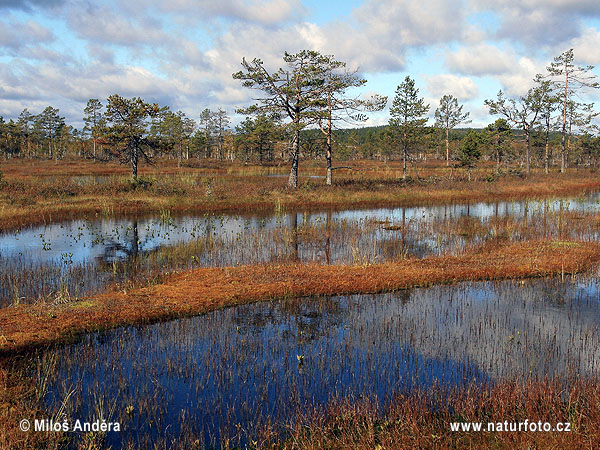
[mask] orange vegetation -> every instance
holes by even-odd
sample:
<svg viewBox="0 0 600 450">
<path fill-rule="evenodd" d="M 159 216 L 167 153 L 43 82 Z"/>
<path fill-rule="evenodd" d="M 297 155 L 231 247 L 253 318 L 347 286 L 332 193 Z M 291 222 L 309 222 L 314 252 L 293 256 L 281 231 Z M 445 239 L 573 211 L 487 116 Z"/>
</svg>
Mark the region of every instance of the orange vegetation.
<svg viewBox="0 0 600 450">
<path fill-rule="evenodd" d="M 313 264 L 290 264 L 201 269 L 170 275 L 164 283 L 126 292 L 112 292 L 61 305 L 25 305 L 0 309 L 0 449 L 59 448 L 61 436 L 55 433 L 23 433 L 18 429 L 19 420 L 37 415 L 36 388 L 27 372 L 28 357 L 21 358 L 18 353 L 38 346 L 72 339 L 84 332 L 133 323 L 142 323 L 198 314 L 242 303 L 288 296 L 326 295 L 348 293 L 369 293 L 464 280 L 498 279 L 512 277 L 530 277 L 581 271 L 600 261 L 600 245 L 563 241 L 530 241 L 522 243 L 491 243 L 475 252 L 455 257 L 438 257 L 405 260 L 397 263 L 359 266 L 324 266 Z M 415 448 L 419 447 L 454 448 L 466 446 L 477 448 L 490 444 L 512 448 L 541 445 L 562 448 L 572 439 L 597 449 L 598 433 L 594 423 L 600 403 L 597 383 L 583 386 L 572 401 L 562 401 L 555 386 L 542 384 L 527 387 L 527 392 L 505 385 L 477 394 L 470 390 L 458 392 L 452 400 L 461 413 L 460 417 L 428 409 L 429 397 L 401 397 L 395 400 L 382 418 L 366 405 L 333 405 L 329 411 L 309 415 L 289 425 L 291 436 L 285 448 L 379 448 Z M 447 429 L 449 420 L 474 421 L 501 418 L 521 418 L 572 421 L 576 433 L 478 433 L 452 433 Z M 263 447 L 272 447 L 267 429 Z M 281 448 L 281 442 L 276 442 L 272 448 Z M 331 432 L 339 428 L 343 433 Z"/>
<path fill-rule="evenodd" d="M 204 268 L 172 275 L 163 283 L 126 292 L 110 292 L 63 305 L 23 305 L 0 310 L 0 353 L 7 355 L 35 346 L 72 338 L 81 333 L 126 324 L 164 320 L 177 317 L 201 314 L 215 309 L 248 302 L 292 296 L 325 295 L 348 293 L 369 293 L 464 280 L 472 280 L 539 276 L 552 274 L 578 272 L 600 260 L 600 246 L 596 244 L 552 241 L 530 241 L 522 243 L 488 244 L 476 252 L 454 257 L 434 257 L 422 259 L 409 259 L 395 263 L 359 266 L 325 266 L 314 264 L 275 264 L 219 268 Z"/>
<path fill-rule="evenodd" d="M 504 381 L 492 387 L 476 386 L 454 390 L 448 396 L 434 388 L 429 392 L 419 391 L 396 397 L 382 413 L 371 401 L 344 399 L 342 403 L 330 405 L 326 410 L 310 411 L 292 420 L 288 427 L 289 435 L 283 444 L 278 435 L 267 429 L 258 447 L 266 449 L 315 450 L 319 449 L 340 450 L 350 449 L 359 450 L 385 449 L 390 450 L 413 449 L 594 449 L 600 448 L 600 383 L 596 380 L 573 379 L 567 386 L 554 380 L 522 382 Z M 509 431 L 453 432 L 449 425 L 453 423 L 482 422 L 484 431 L 491 422 L 497 430 L 499 426 L 516 427 L 522 423 L 522 432 Z M 552 427 L 569 422 L 570 432 L 524 431 L 526 420 L 538 427 L 547 423 Z M 440 405 L 437 411 L 432 405 Z M 449 411 L 449 404 L 455 412 Z"/>
<path fill-rule="evenodd" d="M 82 161 L 63 161 L 59 164 L 49 161 L 23 161 L 2 163 L 5 183 L 0 186 L 0 231 L 22 226 L 83 217 L 154 213 L 165 211 L 172 213 L 272 211 L 276 207 L 312 209 L 410 206 L 482 201 L 516 200 L 534 197 L 567 196 L 600 190 L 600 176 L 588 170 L 572 171 L 565 174 L 550 174 L 536 173 L 527 178 L 516 176 L 496 176 L 494 169 L 484 168 L 476 172 L 472 183 L 457 177 L 458 170 L 451 176 L 447 167 L 428 167 L 418 170 L 422 181 L 404 183 L 400 180 L 401 168 L 397 162 L 352 161 L 353 170 L 342 169 L 335 172 L 334 186 L 326 186 L 323 179 L 302 178 L 307 174 L 324 176 L 323 168 L 315 162 L 303 165 L 300 175 L 300 187 L 296 190 L 286 189 L 286 166 L 246 166 L 233 162 L 195 161 L 200 167 L 177 167 L 175 161 L 161 160 L 154 166 L 143 168 L 141 172 L 147 183 L 130 184 L 126 167 Z M 74 180 L 72 176 L 106 176 L 98 183 L 94 179 Z M 266 177 L 270 174 L 284 175 L 280 178 Z"/>
</svg>

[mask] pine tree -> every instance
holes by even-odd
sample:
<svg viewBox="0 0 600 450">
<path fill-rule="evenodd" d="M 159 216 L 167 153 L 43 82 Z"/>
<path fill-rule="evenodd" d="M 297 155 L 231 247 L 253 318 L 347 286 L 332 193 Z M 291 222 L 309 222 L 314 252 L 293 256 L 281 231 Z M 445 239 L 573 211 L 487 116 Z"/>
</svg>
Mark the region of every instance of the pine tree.
<svg viewBox="0 0 600 450">
<path fill-rule="evenodd" d="M 425 115 L 429 110 L 429 105 L 424 104 L 424 99 L 418 96 L 419 91 L 415 86 L 414 80 L 407 76 L 402 84 L 398 86 L 395 92 L 395 97 L 390 108 L 390 115 L 389 124 L 396 132 L 402 146 L 403 160 L 403 180 L 406 180 L 407 165 L 407 161 L 411 147 L 416 142 L 425 134 L 428 119 Z"/>
<path fill-rule="evenodd" d="M 83 131 L 90 134 L 93 144 L 93 157 L 96 158 L 96 146 L 98 138 L 104 124 L 104 118 L 102 112 L 103 104 L 97 99 L 89 99 L 84 110 L 85 115 L 83 119 L 85 124 Z"/>
<path fill-rule="evenodd" d="M 109 97 L 106 107 L 106 126 L 104 130 L 104 139 L 107 144 L 109 154 L 119 159 L 121 163 L 131 165 L 133 181 L 137 180 L 139 158 L 143 158 L 147 163 L 152 163 L 152 156 L 148 150 L 160 148 L 162 144 L 160 140 L 150 135 L 150 120 L 158 116 L 160 109 L 157 104 L 149 104 L 139 98 L 126 99 L 116 94 Z"/>
<path fill-rule="evenodd" d="M 290 119 L 288 126 L 292 135 L 291 150 L 291 164 L 288 187 L 297 189 L 298 183 L 298 169 L 300 146 L 301 130 L 317 120 L 315 112 L 323 105 L 323 96 L 324 92 L 321 65 L 327 62 L 326 57 L 315 51 L 304 50 L 295 54 L 285 53 L 283 59 L 287 66 L 271 73 L 264 66 L 263 62 L 259 59 L 254 59 L 249 63 L 244 57 L 242 64 L 244 70 L 233 74 L 233 78 L 241 80 L 245 87 L 263 91 L 265 95 L 253 106 L 237 111 L 242 114 L 277 113 Z"/>
<path fill-rule="evenodd" d="M 438 108 L 435 112 L 436 126 L 445 130 L 446 158 L 446 165 L 449 165 L 449 131 L 461 123 L 468 123 L 472 122 L 468 118 L 470 114 L 469 112 L 463 113 L 463 106 L 458 104 L 458 100 L 451 95 L 445 95 L 440 99 L 440 103 Z"/>
<path fill-rule="evenodd" d="M 562 119 L 561 160 L 561 174 L 568 167 L 567 152 L 567 124 L 569 107 L 569 103 L 580 89 L 587 88 L 591 88 L 596 89 L 600 88 L 600 84 L 595 81 L 596 75 L 591 72 L 595 66 L 590 65 L 586 66 L 578 66 L 574 64 L 574 53 L 572 48 L 559 55 L 554 60 L 547 68 L 550 77 L 556 78 L 552 82 L 553 86 L 559 91 L 562 104 Z"/>
<path fill-rule="evenodd" d="M 475 167 L 481 156 L 481 152 L 480 147 L 482 143 L 482 139 L 479 133 L 474 130 L 470 130 L 460 144 L 458 151 L 458 156 L 459 166 L 467 168 L 468 176 L 468 180 L 471 181 L 471 169 Z"/>
</svg>

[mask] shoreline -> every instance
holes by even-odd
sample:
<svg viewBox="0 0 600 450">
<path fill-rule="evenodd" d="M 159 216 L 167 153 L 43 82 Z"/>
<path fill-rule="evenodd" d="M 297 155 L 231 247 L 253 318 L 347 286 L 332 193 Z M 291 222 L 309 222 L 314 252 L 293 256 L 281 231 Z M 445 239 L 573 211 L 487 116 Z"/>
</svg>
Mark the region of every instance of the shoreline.
<svg viewBox="0 0 600 450">
<path fill-rule="evenodd" d="M 466 281 L 538 277 L 582 272 L 600 261 L 600 244 L 572 241 L 527 241 L 520 243 L 493 242 L 485 245 L 477 251 L 454 257 L 411 258 L 393 263 L 352 266 L 327 266 L 315 264 L 266 264 L 262 265 L 198 269 L 167 275 L 164 282 L 126 292 L 108 292 L 83 298 L 66 304 L 46 304 L 13 306 L 0 309 L 0 357 L 12 356 L 39 347 L 72 340 L 83 334 L 121 326 L 151 323 L 204 314 L 217 309 L 258 301 L 266 301 L 280 298 L 318 295 L 367 294 Z"/>
<path fill-rule="evenodd" d="M 256 175 L 213 174 L 198 171 L 193 173 L 181 172 L 174 178 L 162 180 L 160 173 L 146 172 L 140 177 L 153 179 L 155 183 L 145 187 L 136 187 L 126 180 L 113 180 L 107 185 L 95 184 L 80 186 L 64 180 L 53 186 L 37 185 L 22 174 L 7 176 L 5 185 L 0 187 L 0 232 L 9 232 L 20 228 L 86 218 L 118 217 L 132 215 L 153 215 L 166 213 L 180 215 L 209 213 L 214 214 L 243 214 L 255 212 L 292 211 L 296 210 L 313 211 L 374 208 L 393 208 L 499 202 L 578 196 L 600 191 L 600 176 L 589 171 L 545 175 L 538 172 L 524 179 L 514 175 L 505 175 L 489 182 L 484 179 L 467 182 L 460 179 L 449 180 L 432 171 L 431 179 L 404 183 L 386 172 L 358 176 L 340 175 L 331 186 L 311 181 L 295 190 L 285 188 L 285 180 Z"/>
</svg>

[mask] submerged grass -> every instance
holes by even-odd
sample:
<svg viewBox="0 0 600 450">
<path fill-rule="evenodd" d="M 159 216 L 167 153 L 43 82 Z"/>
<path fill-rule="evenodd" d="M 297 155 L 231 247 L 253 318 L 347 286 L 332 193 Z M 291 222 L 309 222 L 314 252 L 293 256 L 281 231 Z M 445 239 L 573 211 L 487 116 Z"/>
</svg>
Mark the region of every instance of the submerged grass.
<svg viewBox="0 0 600 450">
<path fill-rule="evenodd" d="M 86 332 L 134 323 L 144 323 L 201 314 L 220 308 L 254 301 L 296 296 L 378 292 L 457 281 L 541 276 L 579 272 L 600 261 L 600 246 L 593 242 L 598 220 L 596 215 L 578 221 L 578 214 L 536 215 L 522 221 L 495 218 L 485 223 L 466 217 L 455 224 L 433 223 L 426 226 L 400 223 L 368 224 L 391 235 L 388 246 L 385 236 L 376 246 L 391 249 L 386 265 L 362 248 L 341 258 L 352 265 L 337 266 L 273 260 L 239 267 L 201 268 L 164 276 L 159 267 L 168 260 L 170 269 L 183 270 L 195 265 L 199 252 L 205 252 L 204 241 L 156 251 L 149 256 L 147 273 L 132 264 L 133 272 L 153 275 L 159 284 L 142 287 L 124 284 L 114 291 L 78 299 L 70 298 L 37 305 L 19 304 L 0 311 L 0 448 L 61 448 L 67 437 L 60 433 L 21 433 L 17 427 L 21 418 L 35 416 L 45 384 L 45 366 L 54 364 L 50 359 L 42 365 L 35 384 L 28 374 L 28 354 L 21 359 L 23 352 L 41 346 L 74 339 Z M 306 180 L 298 191 L 287 191 L 284 178 L 264 178 L 265 173 L 285 173 L 285 168 L 248 168 L 229 164 L 179 169 L 170 163 L 142 174 L 151 181 L 143 189 L 130 183 L 124 167 L 80 162 L 57 165 L 49 161 L 20 166 L 21 161 L 3 166 L 7 181 L 0 192 L 0 230 L 76 217 L 156 212 L 167 218 L 178 212 L 305 208 L 385 207 L 515 199 L 576 194 L 600 189 L 600 178 L 593 173 L 537 174 L 525 179 L 505 176 L 488 183 L 482 170 L 476 182 L 450 180 L 444 169 L 429 168 L 422 172 L 425 183 L 400 183 L 398 166 L 356 163 L 363 171 L 338 173 L 333 188 L 324 187 L 318 180 Z M 476 448 L 599 447 L 600 382 L 575 380 L 569 386 L 569 393 L 553 381 L 517 385 L 506 382 L 494 387 L 475 387 L 454 392 L 448 408 L 436 407 L 436 390 L 399 396 L 382 411 L 367 400 L 347 400 L 296 418 L 289 423 L 289 436 L 283 442 L 266 428 L 252 445 L 262 448 Z M 450 433 L 448 421 L 515 420 L 521 419 L 572 422 L 574 433 Z M 416 259 L 405 253 L 393 253 L 406 232 L 421 238 L 434 234 L 437 229 L 439 243 L 458 235 L 470 241 L 456 254 Z M 254 239 L 260 249 L 264 238 L 279 237 L 286 252 L 300 241 L 319 244 L 332 231 L 317 225 L 292 232 L 281 228 Z M 228 254 L 230 242 L 216 243 L 208 255 Z M 196 448 L 195 439 L 180 442 L 180 448 Z M 343 230 L 343 237 L 354 235 L 356 230 Z M 101 446 L 90 441 L 87 449 Z"/>
<path fill-rule="evenodd" d="M 529 241 L 521 243 L 490 242 L 474 252 L 460 255 L 419 259 L 409 258 L 398 262 L 385 264 L 365 264 L 358 266 L 330 266 L 314 264 L 271 264 L 248 266 L 198 269 L 168 276 L 163 283 L 130 291 L 111 292 L 86 298 L 84 303 L 77 302 L 51 305 L 21 305 L 0 310 L 0 353 L 11 354 L 31 347 L 68 339 L 85 332 L 127 324 L 164 320 L 177 317 L 196 315 L 220 308 L 259 300 L 312 295 L 328 295 L 344 293 L 371 293 L 464 280 L 472 280 L 529 277 L 580 272 L 600 260 L 600 248 L 599 244 L 574 242 L 570 245 L 556 245 L 554 241 Z"/>
<path fill-rule="evenodd" d="M 478 385 L 462 386 L 449 391 L 444 388 L 415 389 L 398 395 L 381 406 L 376 399 L 347 397 L 330 402 L 325 406 L 303 409 L 286 422 L 284 435 L 277 423 L 257 424 L 247 448 L 251 449 L 330 450 L 360 449 L 396 450 L 414 448 L 457 449 L 461 448 L 540 449 L 572 448 L 593 449 L 600 447 L 600 380 L 574 378 L 570 380 L 551 379 L 528 381 L 506 380 L 494 385 Z M 44 411 L 39 409 L 35 390 L 26 374 L 26 367 L 23 363 L 0 359 L 0 436 L 0 448 L 7 450 L 21 450 L 43 448 L 47 450 L 67 448 L 73 437 L 63 432 L 23 432 L 19 430 L 19 421 L 23 418 L 44 417 Z M 498 432 L 451 431 L 451 423 L 482 422 L 485 431 L 487 424 L 522 423 L 548 423 L 553 427 L 559 423 L 569 423 L 569 432 L 544 431 Z M 158 442 L 147 448 L 193 449 L 201 448 L 202 437 L 192 432 L 183 434 L 180 439 Z M 102 436 L 95 433 L 88 433 L 76 448 L 85 449 L 104 449 Z M 230 448 L 225 440 L 221 448 Z M 60 409 L 70 407 L 65 402 Z M 90 446 L 90 439 L 97 443 Z"/>
<path fill-rule="evenodd" d="M 31 413 L 15 407 L 16 398 L 5 399 L 17 412 L 5 422 L 13 429 L 12 448 L 28 448 L 16 442 L 41 438 L 19 433 L 17 417 L 54 417 L 66 409 L 69 420 L 98 416 L 115 408 L 114 419 L 126 425 L 127 433 L 119 434 L 98 448 L 201 448 L 210 440 L 203 432 L 211 422 L 221 431 L 212 448 L 378 448 L 469 448 L 488 448 L 564 448 L 567 442 L 578 448 L 597 448 L 596 411 L 598 388 L 596 352 L 599 332 L 595 324 L 598 284 L 593 272 L 563 282 L 559 279 L 460 284 L 371 296 L 301 298 L 232 308 L 194 319 L 173 321 L 155 326 L 130 327 L 86 337 L 80 344 L 28 354 L 26 361 L 33 367 L 30 384 Z M 572 431 L 564 436 L 546 433 L 452 433 L 448 422 L 491 421 L 525 421 L 570 422 Z M 295 405 L 290 409 L 270 409 L 265 401 L 252 402 L 253 394 L 230 397 L 231 390 L 253 391 L 258 387 L 258 398 L 275 389 L 276 404 Z M 35 400 L 47 390 L 53 399 L 43 411 L 35 411 Z M 87 448 L 88 436 L 72 434 L 71 448 Z M 52 448 L 59 435 L 48 433 L 49 443 L 37 448 Z M 180 398 L 189 402 L 184 415 L 178 415 Z M 420 363 L 410 356 L 413 351 L 428 357 Z M 501 386 L 478 376 L 480 368 Z M 462 361 L 467 366 L 447 366 L 442 361 Z M 315 388 L 328 398 L 314 400 Z M 346 387 L 345 373 L 357 380 Z M 425 382 L 409 389 L 412 378 Z M 528 361 L 533 357 L 536 362 L 531 375 Z M 272 366 L 284 369 L 279 375 L 273 375 Z M 95 407 L 98 397 L 110 402 Z M 427 382 L 429 374 L 436 374 L 432 386 Z M 321 388 L 339 382 L 340 389 Z M 445 368 L 443 373 L 436 372 L 439 363 Z"/>
<path fill-rule="evenodd" d="M 10 246 L 33 240 L 37 243 L 26 251 L 0 256 L 0 307 L 22 303 L 53 303 L 96 294 L 117 283 L 128 290 L 161 281 L 167 273 L 203 267 L 228 266 L 293 262 L 354 265 L 393 262 L 409 257 L 454 256 L 473 251 L 490 241 L 554 240 L 558 246 L 563 241 L 597 242 L 599 236 L 597 200 L 595 196 L 571 203 L 567 200 L 522 202 L 434 207 L 400 208 L 394 210 L 306 213 L 291 212 L 268 216 L 246 216 L 209 215 L 180 217 L 172 216 L 166 210 L 159 219 L 82 221 L 24 230 L 2 236 L 1 240 Z M 93 249 L 97 257 L 84 259 L 77 257 L 78 252 Z M 64 248 L 71 252 L 52 252 L 53 248 Z"/>
<path fill-rule="evenodd" d="M 161 284 L 124 292 L 112 292 L 65 304 L 43 305 L 21 305 L 0 310 L 0 421 L 0 448 L 13 449 L 42 448 L 62 448 L 69 437 L 62 433 L 24 433 L 19 430 L 19 421 L 25 417 L 44 417 L 39 401 L 45 378 L 45 366 L 54 364 L 51 359 L 38 366 L 37 382 L 32 381 L 29 355 L 19 356 L 23 351 L 39 346 L 73 339 L 85 332 L 127 324 L 148 322 L 201 314 L 216 309 L 259 300 L 320 294 L 377 292 L 463 280 L 494 279 L 513 277 L 529 277 L 578 272 L 600 261 L 600 245 L 587 242 L 538 240 L 519 243 L 492 242 L 473 252 L 451 257 L 410 258 L 396 263 L 347 266 L 290 263 L 218 268 L 204 268 L 171 275 Z M 592 426 L 595 415 L 583 408 L 573 420 L 569 415 L 568 420 L 580 426 L 574 434 L 564 436 L 527 434 L 510 437 L 506 435 L 455 435 L 447 431 L 447 421 L 454 416 L 448 411 L 424 408 L 428 401 L 401 397 L 382 414 L 373 412 L 366 401 L 338 405 L 324 411 L 301 417 L 290 423 L 290 437 L 284 442 L 278 441 L 266 426 L 264 435 L 256 436 L 256 448 L 378 448 L 404 448 L 414 445 L 419 447 L 460 448 L 464 445 L 482 446 L 486 438 L 500 447 L 526 448 L 527 443 L 534 447 L 547 443 L 560 446 L 575 436 L 575 442 L 596 442 L 598 434 Z M 484 417 L 527 417 L 531 420 L 550 410 L 548 421 L 566 421 L 564 400 L 550 393 L 543 383 L 528 387 L 542 400 L 536 410 L 529 402 L 519 415 L 506 403 L 510 388 L 477 394 L 468 389 L 457 393 L 454 409 L 462 414 L 454 420 L 480 420 Z M 598 383 L 582 385 L 580 401 L 593 406 L 598 402 Z M 196 439 L 180 441 L 180 448 L 195 448 Z M 470 404 L 470 409 L 458 409 Z M 407 420 L 398 422 L 401 415 Z M 511 397 L 513 403 L 520 399 Z"/>
</svg>

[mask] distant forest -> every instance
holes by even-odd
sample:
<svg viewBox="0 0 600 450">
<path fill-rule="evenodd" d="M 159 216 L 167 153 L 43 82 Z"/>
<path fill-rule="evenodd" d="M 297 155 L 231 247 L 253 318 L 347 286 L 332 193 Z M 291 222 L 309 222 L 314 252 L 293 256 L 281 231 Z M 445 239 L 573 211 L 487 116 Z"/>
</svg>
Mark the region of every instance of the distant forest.
<svg viewBox="0 0 600 450">
<path fill-rule="evenodd" d="M 405 178 L 407 164 L 414 164 L 433 158 L 446 160 L 446 164 L 472 168 L 482 161 L 493 161 L 498 170 L 519 167 L 529 174 L 530 166 L 546 168 L 559 165 L 562 172 L 571 165 L 596 167 L 600 154 L 600 129 L 595 123 L 598 115 L 593 104 L 578 103 L 580 89 L 600 89 L 590 66 L 575 66 L 572 49 L 557 56 L 547 69 L 549 73 L 537 75 L 526 95 L 512 98 L 500 90 L 495 99 L 484 100 L 490 114 L 490 124 L 484 128 L 469 128 L 469 115 L 451 94 L 444 95 L 437 105 L 425 105 L 414 80 L 407 76 L 397 88 L 393 100 L 377 95 L 367 98 L 348 96 L 347 89 L 363 86 L 367 82 L 331 56 L 305 50 L 296 54 L 284 54 L 285 68 L 270 74 L 259 59 L 241 61 L 244 69 L 232 75 L 246 87 L 262 93 L 256 104 L 237 110 L 246 117 L 234 128 L 227 111 L 204 109 L 195 120 L 180 111 L 173 112 L 169 107 L 150 104 L 140 98 L 127 99 L 114 94 L 104 102 L 90 98 L 82 114 L 84 126 L 80 131 L 65 122 L 58 109 L 50 106 L 35 115 L 24 109 L 18 118 L 7 121 L 0 117 L 0 158 L 38 158 L 61 159 L 69 157 L 91 158 L 102 161 L 116 159 L 131 166 L 133 178 L 137 176 L 137 163 L 160 157 L 174 158 L 184 166 L 202 159 L 228 160 L 262 164 L 291 162 L 290 186 L 296 188 L 298 161 L 302 159 L 326 159 L 330 185 L 332 160 L 372 159 L 385 161 L 403 159 Z M 388 126 L 361 127 L 370 113 L 381 110 L 388 104 L 390 113 Z M 429 124 L 429 114 L 435 109 L 435 124 Z"/>
<path fill-rule="evenodd" d="M 287 161 L 289 153 L 289 138 L 284 129 L 272 123 L 255 130 L 249 128 L 247 122 L 241 126 L 219 130 L 209 124 L 209 128 L 195 126 L 191 132 L 167 130 L 169 126 L 158 122 L 152 128 L 152 135 L 164 141 L 163 145 L 149 151 L 149 157 L 164 157 L 178 159 L 184 164 L 200 159 L 226 159 L 262 164 Z M 46 158 L 59 159 L 74 157 L 108 160 L 113 157 L 107 152 L 107 143 L 100 137 L 95 139 L 64 123 L 64 118 L 47 118 L 48 109 L 39 116 L 29 116 L 27 126 L 23 114 L 19 120 L 6 122 L 0 119 L 0 152 L 2 158 Z M 402 150 L 394 137 L 394 129 L 388 125 L 383 126 L 337 129 L 334 133 L 333 149 L 337 160 L 373 159 L 382 161 L 400 159 Z M 443 130 L 430 126 L 413 150 L 415 160 L 422 161 L 433 158 L 445 159 L 445 136 Z M 571 160 L 574 165 L 595 165 L 600 153 L 600 143 L 596 137 L 578 134 L 571 136 Z M 326 147 L 325 136 L 317 129 L 302 130 L 300 150 L 302 158 L 319 159 L 325 158 Z M 505 165 L 524 164 L 523 132 L 513 129 L 504 144 L 505 154 L 503 161 Z M 494 161 L 496 157 L 494 132 L 485 128 L 475 130 L 487 138 L 482 145 L 482 159 Z M 463 139 L 472 128 L 453 129 L 449 136 L 450 155 L 453 160 Z M 533 133 L 533 159 L 540 165 L 544 158 L 545 134 L 541 131 Z M 561 135 L 559 131 L 550 131 L 551 158 L 554 165 L 558 163 Z M 58 115 L 58 110 L 52 108 L 51 113 Z"/>
</svg>

